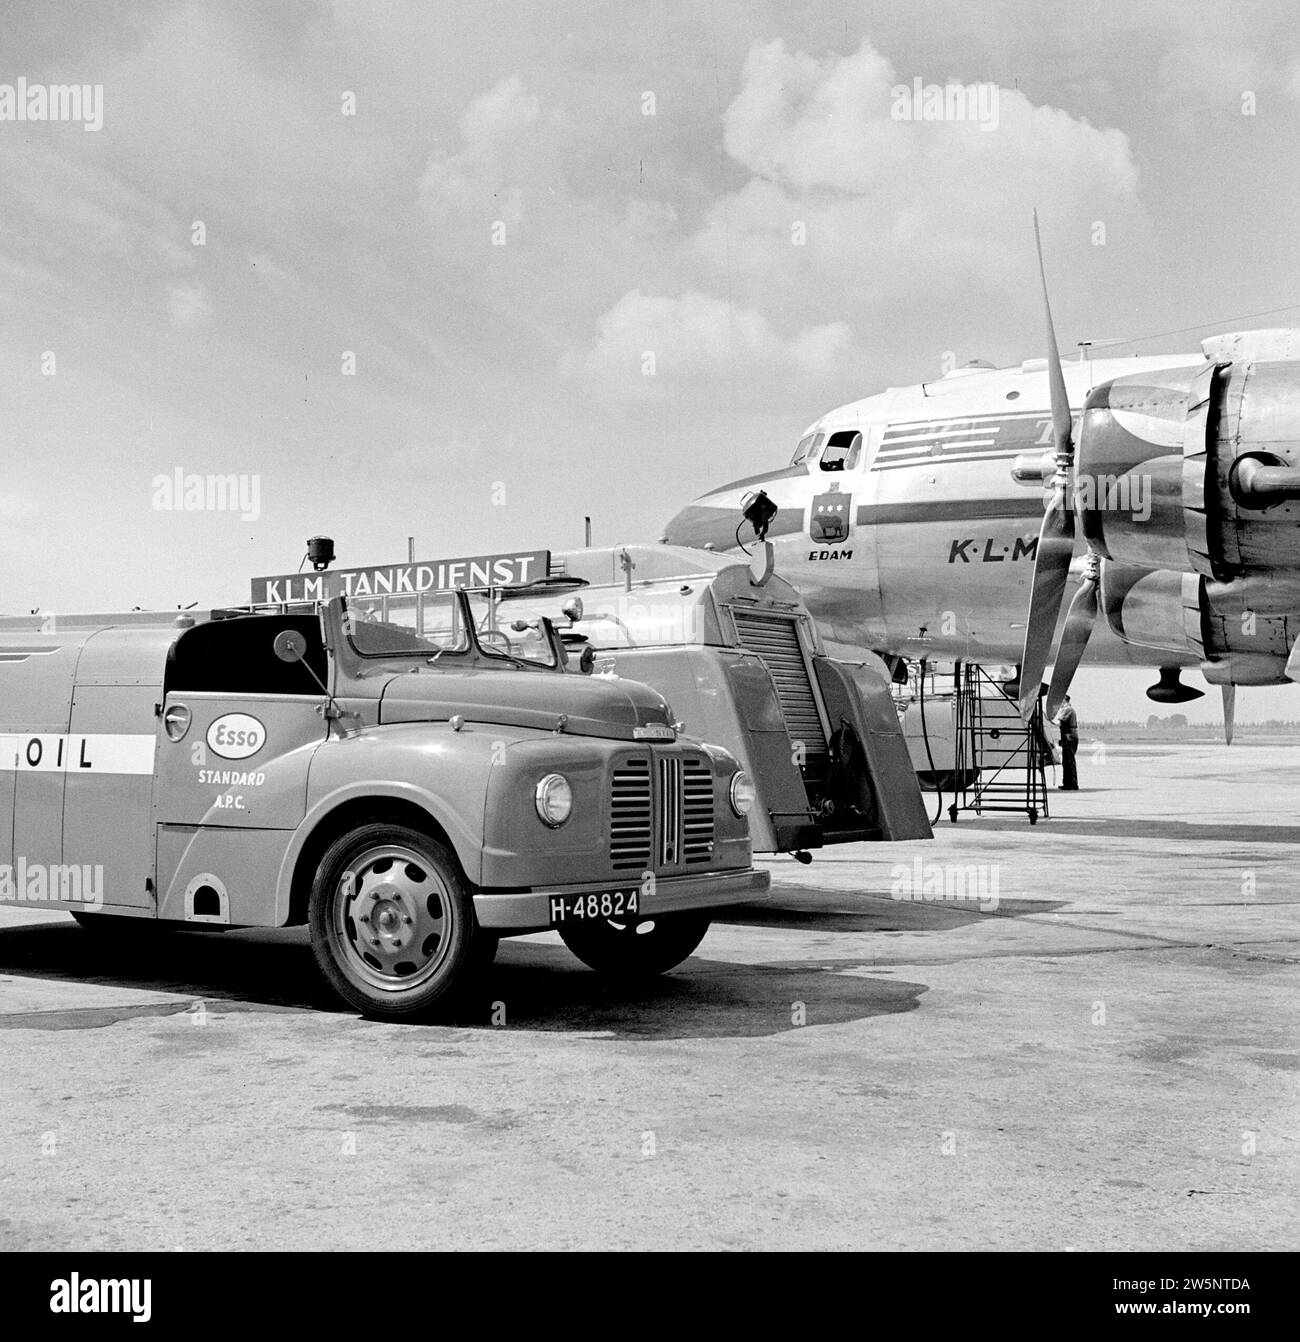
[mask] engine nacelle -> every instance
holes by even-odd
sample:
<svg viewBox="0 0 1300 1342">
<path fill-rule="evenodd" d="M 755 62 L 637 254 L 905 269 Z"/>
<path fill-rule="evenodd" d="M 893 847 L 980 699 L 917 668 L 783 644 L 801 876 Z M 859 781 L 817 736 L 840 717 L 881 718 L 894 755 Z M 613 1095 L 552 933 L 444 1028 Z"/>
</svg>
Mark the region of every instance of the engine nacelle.
<svg viewBox="0 0 1300 1342">
<path fill-rule="evenodd" d="M 1208 339 L 1203 346 L 1208 362 L 1201 366 L 1117 378 L 1094 389 L 1084 405 L 1072 494 L 1085 536 L 1101 554 L 1124 565 L 1198 575 L 1226 583 L 1240 577 L 1300 569 L 1300 331 L 1257 331 Z"/>
<path fill-rule="evenodd" d="M 1130 644 L 1161 653 L 1196 657 L 1207 680 L 1216 684 L 1273 684 L 1285 682 L 1288 653 L 1296 638 L 1296 612 L 1300 610 L 1300 575 L 1277 577 L 1253 576 L 1223 583 L 1196 573 L 1146 569 L 1105 561 L 1101 568 L 1100 607 L 1112 631 Z"/>
</svg>

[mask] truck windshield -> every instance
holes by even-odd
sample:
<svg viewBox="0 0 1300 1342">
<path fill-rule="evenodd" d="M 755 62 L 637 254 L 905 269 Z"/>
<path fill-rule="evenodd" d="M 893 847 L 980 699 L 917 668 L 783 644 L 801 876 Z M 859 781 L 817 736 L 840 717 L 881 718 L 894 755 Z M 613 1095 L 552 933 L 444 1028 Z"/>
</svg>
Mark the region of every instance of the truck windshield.
<svg viewBox="0 0 1300 1342">
<path fill-rule="evenodd" d="M 534 590 L 502 593 L 502 618 L 539 620 L 545 614 L 564 635 L 579 635 L 598 651 L 630 647 L 675 646 L 705 642 L 700 604 L 682 600 L 679 582 L 668 584 L 645 584 L 629 592 L 620 587 L 590 585 L 581 592 L 583 611 L 581 618 L 571 624 L 563 609 L 568 594 L 547 595 Z"/>
<path fill-rule="evenodd" d="M 430 660 L 471 651 L 476 644 L 482 653 L 502 660 L 551 667 L 556 665 L 553 647 L 539 619 L 523 618 L 522 612 L 503 609 L 500 601 L 485 593 L 466 593 L 471 632 L 467 627 L 462 605 L 454 592 L 425 593 L 399 608 L 394 601 L 386 609 L 377 602 L 358 601 L 349 606 L 347 635 L 355 651 L 366 657 L 423 656 Z"/>
</svg>

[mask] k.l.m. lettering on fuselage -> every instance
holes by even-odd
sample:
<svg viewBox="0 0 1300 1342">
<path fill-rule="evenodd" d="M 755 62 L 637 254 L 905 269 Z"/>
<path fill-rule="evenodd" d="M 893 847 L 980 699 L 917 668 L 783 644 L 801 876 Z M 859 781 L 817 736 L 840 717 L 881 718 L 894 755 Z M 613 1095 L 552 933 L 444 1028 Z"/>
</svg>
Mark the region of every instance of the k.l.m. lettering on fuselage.
<svg viewBox="0 0 1300 1342">
<path fill-rule="evenodd" d="M 1008 543 L 993 537 L 960 537 L 951 539 L 947 563 L 952 564 L 977 562 L 981 563 L 1012 562 L 1024 559 L 1033 560 L 1036 555 L 1038 536 L 1017 537 Z"/>
</svg>

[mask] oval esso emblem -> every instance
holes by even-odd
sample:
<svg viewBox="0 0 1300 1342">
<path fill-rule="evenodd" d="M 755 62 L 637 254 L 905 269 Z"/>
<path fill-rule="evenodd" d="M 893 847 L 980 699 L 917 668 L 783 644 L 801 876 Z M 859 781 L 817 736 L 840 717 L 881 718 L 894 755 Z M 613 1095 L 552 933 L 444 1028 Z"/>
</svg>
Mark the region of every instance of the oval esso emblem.
<svg viewBox="0 0 1300 1342">
<path fill-rule="evenodd" d="M 228 759 L 242 759 L 257 753 L 265 743 L 267 734 L 264 725 L 253 716 L 243 713 L 227 713 L 215 719 L 208 728 L 206 738 L 207 745 L 215 754 Z"/>
</svg>

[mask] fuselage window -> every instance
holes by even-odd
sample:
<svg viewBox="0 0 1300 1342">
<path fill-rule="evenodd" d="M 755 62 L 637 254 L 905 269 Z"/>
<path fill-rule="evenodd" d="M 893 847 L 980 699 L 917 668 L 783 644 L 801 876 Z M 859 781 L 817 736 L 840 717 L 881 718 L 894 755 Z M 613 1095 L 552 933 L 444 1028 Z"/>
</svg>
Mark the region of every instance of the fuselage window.
<svg viewBox="0 0 1300 1342">
<path fill-rule="evenodd" d="M 843 471 L 852 470 L 857 466 L 862 446 L 862 436 L 860 432 L 852 430 L 843 430 L 831 434 L 822 453 L 819 465 L 822 471 Z"/>
<path fill-rule="evenodd" d="M 813 456 L 823 440 L 824 435 L 819 433 L 807 435 L 799 441 L 791 463 L 793 465 L 801 464 Z"/>
</svg>

